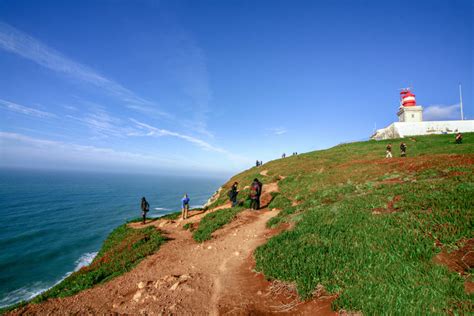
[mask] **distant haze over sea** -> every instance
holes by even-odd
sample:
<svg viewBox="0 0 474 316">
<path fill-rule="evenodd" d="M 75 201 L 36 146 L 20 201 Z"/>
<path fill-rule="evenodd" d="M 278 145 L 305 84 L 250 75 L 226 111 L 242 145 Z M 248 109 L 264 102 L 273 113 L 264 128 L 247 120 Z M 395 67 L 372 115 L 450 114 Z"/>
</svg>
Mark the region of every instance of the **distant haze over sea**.
<svg viewBox="0 0 474 316">
<path fill-rule="evenodd" d="M 31 297 L 52 286 L 73 271 L 91 262 L 106 236 L 117 226 L 140 215 L 139 205 L 141 197 L 145 196 L 150 204 L 150 216 L 155 217 L 179 210 L 182 194 L 188 193 L 193 207 L 202 205 L 226 179 L 218 178 L 153 175 L 144 175 L 19 169 L 0 169 L 0 249 L 0 306 L 6 306 Z"/>
</svg>

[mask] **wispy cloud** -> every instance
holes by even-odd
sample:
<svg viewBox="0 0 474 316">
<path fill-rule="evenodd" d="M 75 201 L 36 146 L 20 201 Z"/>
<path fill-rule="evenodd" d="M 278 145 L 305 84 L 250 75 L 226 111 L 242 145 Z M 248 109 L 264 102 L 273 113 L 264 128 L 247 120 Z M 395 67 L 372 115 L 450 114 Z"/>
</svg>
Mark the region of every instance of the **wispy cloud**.
<svg viewBox="0 0 474 316">
<path fill-rule="evenodd" d="M 29 116 L 41 118 L 53 118 L 57 117 L 56 115 L 52 113 L 39 110 L 22 105 L 12 102 L 6 100 L 0 99 L 0 108 L 1 108 L 14 112 L 20 113 Z"/>
<path fill-rule="evenodd" d="M 282 127 L 277 127 L 279 128 L 270 128 L 268 129 L 270 133 L 274 134 L 275 135 L 282 135 L 286 133 L 287 133 L 287 129 Z"/>
<path fill-rule="evenodd" d="M 164 129 L 157 128 L 142 122 L 140 122 L 134 119 L 129 119 L 143 132 L 133 132 L 128 135 L 131 136 L 144 136 L 159 137 L 166 136 L 175 137 L 184 140 L 197 146 L 204 150 L 210 151 L 218 153 L 223 154 L 233 161 L 241 163 L 250 163 L 250 159 L 234 154 L 225 149 L 213 145 L 201 139 L 191 136 L 171 131 Z"/>
<path fill-rule="evenodd" d="M 90 164 L 120 164 L 133 165 L 137 166 L 142 165 L 157 167 L 178 165 L 179 161 L 176 157 L 170 158 L 161 157 L 156 155 L 147 155 L 123 151 L 119 151 L 109 148 L 82 145 L 57 141 L 35 138 L 21 134 L 6 132 L 0 132 L 0 140 L 1 148 L 0 155 L 6 164 L 16 156 L 21 153 L 25 157 L 35 158 L 36 157 L 48 160 L 58 161 L 68 163 L 73 162 L 77 164 L 89 163 Z"/>
<path fill-rule="evenodd" d="M 74 61 L 27 34 L 5 23 L 0 22 L 0 48 L 30 60 L 42 66 L 50 69 L 56 72 L 64 74 L 73 78 L 100 88 L 125 103 L 127 107 L 148 113 L 155 114 L 167 117 L 171 117 L 171 115 L 162 111 L 158 110 L 156 104 L 137 95 L 120 84 L 108 78 L 89 67 Z"/>
<path fill-rule="evenodd" d="M 123 120 L 110 114 L 102 108 L 98 108 L 93 111 L 81 116 L 66 115 L 66 118 L 76 121 L 87 127 L 88 129 L 101 138 L 110 136 L 119 137 L 125 137 L 129 134 L 135 132 L 135 129 L 125 125 Z"/>
<path fill-rule="evenodd" d="M 190 136 L 171 131 L 164 129 L 160 129 L 152 126 L 145 123 L 140 122 L 134 119 L 130 120 L 135 123 L 138 128 L 145 131 L 145 133 L 129 133 L 129 136 L 169 136 L 179 138 L 187 141 L 205 150 L 217 152 L 222 153 L 229 153 L 224 149 L 214 146 L 200 139 Z"/>
<path fill-rule="evenodd" d="M 424 108 L 423 115 L 423 119 L 428 121 L 445 120 L 453 120 L 460 119 L 460 104 L 455 104 L 451 105 L 431 105 Z"/>
</svg>

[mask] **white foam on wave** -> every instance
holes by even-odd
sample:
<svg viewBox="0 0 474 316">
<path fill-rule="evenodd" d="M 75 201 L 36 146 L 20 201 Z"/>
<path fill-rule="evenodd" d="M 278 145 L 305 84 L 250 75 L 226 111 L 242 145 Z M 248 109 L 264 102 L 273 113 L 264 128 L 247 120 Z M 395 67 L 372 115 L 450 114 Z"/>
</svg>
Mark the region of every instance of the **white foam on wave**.
<svg viewBox="0 0 474 316">
<path fill-rule="evenodd" d="M 97 256 L 98 252 L 89 252 L 91 253 L 86 253 L 81 256 L 77 261 L 76 259 L 76 266 L 74 270 L 74 271 L 78 271 L 79 270 L 83 267 L 90 265 L 96 256 Z"/>
<path fill-rule="evenodd" d="M 153 208 L 156 210 L 159 211 L 163 211 L 172 210 L 168 208 L 155 207 L 157 208 Z"/>
<path fill-rule="evenodd" d="M 74 272 L 77 271 L 83 267 L 87 266 L 91 263 L 98 253 L 99 252 L 90 252 L 82 255 L 75 261 L 76 267 L 75 265 L 74 271 L 67 272 L 60 280 L 56 282 L 51 286 L 46 285 L 44 282 L 36 282 L 32 284 L 12 291 L 8 293 L 0 299 L 0 308 L 9 306 L 17 303 L 21 301 L 26 301 L 30 300 L 44 292 L 55 286 L 61 282 Z"/>
</svg>

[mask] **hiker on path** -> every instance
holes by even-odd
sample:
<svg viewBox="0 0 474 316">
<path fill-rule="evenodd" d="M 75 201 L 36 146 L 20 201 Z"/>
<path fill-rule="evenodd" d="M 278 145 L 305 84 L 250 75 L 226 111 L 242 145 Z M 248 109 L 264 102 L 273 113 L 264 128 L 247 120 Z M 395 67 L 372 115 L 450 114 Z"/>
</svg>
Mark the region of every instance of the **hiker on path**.
<svg viewBox="0 0 474 316">
<path fill-rule="evenodd" d="M 282 155 L 282 158 L 285 158 L 286 156 L 286 154 L 284 152 Z"/>
<path fill-rule="evenodd" d="M 182 201 L 182 219 L 186 219 L 188 218 L 189 204 L 190 200 L 187 194 L 185 194 L 181 201 Z"/>
<path fill-rule="evenodd" d="M 462 142 L 463 137 L 461 133 L 458 132 L 456 135 L 455 140 L 456 144 L 461 144 Z"/>
<path fill-rule="evenodd" d="M 401 157 L 406 157 L 406 151 L 407 147 L 405 143 L 402 142 L 400 145 Z"/>
<path fill-rule="evenodd" d="M 239 192 L 238 189 L 238 182 L 234 182 L 234 183 L 231 188 L 231 189 L 228 194 L 229 196 L 229 198 L 232 204 L 232 207 L 235 207 L 237 204 L 237 197 Z"/>
<path fill-rule="evenodd" d="M 390 144 L 389 143 L 386 147 L 386 158 L 390 158 L 394 157 L 392 155 L 392 145 Z"/>
<path fill-rule="evenodd" d="M 260 205 L 260 199 L 262 184 L 257 178 L 255 178 L 250 187 L 250 200 L 251 198 L 250 208 L 254 210 L 258 210 Z"/>
<path fill-rule="evenodd" d="M 256 163 L 256 167 L 260 166 L 259 165 L 259 161 L 257 159 Z"/>
<path fill-rule="evenodd" d="M 263 161 L 260 161 L 260 166 L 264 165 L 263 164 Z"/>
<path fill-rule="evenodd" d="M 146 220 L 146 215 L 149 210 L 149 203 L 147 201 L 145 197 L 142 197 L 141 203 L 142 217 L 143 219 L 142 224 L 145 224 Z"/>
</svg>

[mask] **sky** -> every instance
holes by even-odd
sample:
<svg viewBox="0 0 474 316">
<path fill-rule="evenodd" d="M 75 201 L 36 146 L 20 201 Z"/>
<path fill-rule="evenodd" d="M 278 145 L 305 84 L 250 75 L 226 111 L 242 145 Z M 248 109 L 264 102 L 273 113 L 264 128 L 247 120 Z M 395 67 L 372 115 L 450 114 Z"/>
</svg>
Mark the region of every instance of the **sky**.
<svg viewBox="0 0 474 316">
<path fill-rule="evenodd" d="M 304 152 L 331 147 L 340 143 L 367 139 L 376 128 L 382 128 L 397 120 L 400 88 L 412 87 L 419 104 L 424 106 L 426 120 L 459 119 L 459 83 L 463 85 L 464 117 L 474 119 L 473 84 L 474 3 L 469 0 L 430 1 L 238 1 L 234 0 L 218 1 L 144 1 L 97 0 L 93 1 L 50 1 L 0 0 L 0 167 L 12 167 L 127 172 L 167 173 L 183 175 L 229 175 L 252 166 L 256 159 L 265 162 L 280 157 L 282 153 Z"/>
</svg>

